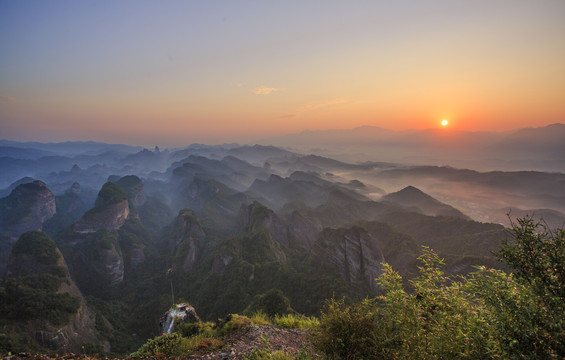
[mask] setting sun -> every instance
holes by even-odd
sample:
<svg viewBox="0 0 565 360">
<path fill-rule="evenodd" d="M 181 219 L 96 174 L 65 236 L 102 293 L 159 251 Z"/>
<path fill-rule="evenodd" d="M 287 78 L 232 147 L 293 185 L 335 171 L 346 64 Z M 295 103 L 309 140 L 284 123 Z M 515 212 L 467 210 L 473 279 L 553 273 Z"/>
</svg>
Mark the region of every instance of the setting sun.
<svg viewBox="0 0 565 360">
<path fill-rule="evenodd" d="M 448 125 L 448 120 L 445 119 L 441 121 L 441 125 L 445 127 L 446 126 Z"/>
</svg>

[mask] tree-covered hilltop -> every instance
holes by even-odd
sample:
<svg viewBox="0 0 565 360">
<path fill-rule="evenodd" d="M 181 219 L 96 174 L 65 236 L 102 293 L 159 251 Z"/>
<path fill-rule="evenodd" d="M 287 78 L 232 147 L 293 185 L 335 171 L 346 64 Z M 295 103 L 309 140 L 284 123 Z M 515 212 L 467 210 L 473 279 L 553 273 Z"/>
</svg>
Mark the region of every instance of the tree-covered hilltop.
<svg viewBox="0 0 565 360">
<path fill-rule="evenodd" d="M 0 352 L 15 351 L 55 351 L 62 352 L 77 351 L 84 344 L 88 343 L 100 349 L 104 348 L 98 337 L 94 322 L 94 315 L 86 306 L 80 292 L 71 279 L 64 260 L 54 241 L 45 234 L 37 231 L 31 231 L 23 234 L 13 246 L 5 277 L 0 284 L 0 325 L 3 330 L 0 336 Z"/>
<path fill-rule="evenodd" d="M 123 190 L 116 184 L 112 182 L 108 182 L 103 185 L 100 191 L 97 198 L 95 206 L 97 207 L 117 203 L 127 199 L 127 195 L 124 190 Z"/>
</svg>

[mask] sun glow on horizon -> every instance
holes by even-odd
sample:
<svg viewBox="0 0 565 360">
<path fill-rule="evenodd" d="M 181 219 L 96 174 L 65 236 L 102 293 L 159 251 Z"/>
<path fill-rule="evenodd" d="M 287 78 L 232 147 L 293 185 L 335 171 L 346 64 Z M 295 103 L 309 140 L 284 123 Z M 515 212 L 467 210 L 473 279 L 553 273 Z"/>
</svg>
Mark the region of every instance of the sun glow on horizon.
<svg viewBox="0 0 565 360">
<path fill-rule="evenodd" d="M 446 127 L 449 123 L 447 119 L 443 119 L 441 122 L 441 125 L 444 127 Z"/>
</svg>

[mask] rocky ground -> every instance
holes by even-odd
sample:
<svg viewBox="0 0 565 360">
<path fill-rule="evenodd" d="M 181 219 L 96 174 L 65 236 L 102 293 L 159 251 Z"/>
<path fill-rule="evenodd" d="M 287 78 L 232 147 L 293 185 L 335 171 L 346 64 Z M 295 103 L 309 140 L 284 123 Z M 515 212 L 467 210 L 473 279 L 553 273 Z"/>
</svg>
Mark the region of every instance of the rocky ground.
<svg viewBox="0 0 565 360">
<path fill-rule="evenodd" d="M 222 349 L 211 352 L 206 352 L 196 355 L 177 357 L 171 357 L 170 359 L 214 359 L 243 360 L 255 350 L 263 350 L 271 352 L 280 351 L 290 354 L 297 354 L 301 351 L 311 351 L 311 345 L 309 341 L 307 329 L 286 329 L 280 328 L 270 325 L 261 325 L 257 326 L 252 326 L 236 330 L 222 339 L 226 344 Z M 9 356 L 2 356 L 3 360 L 46 360 L 55 359 L 62 360 L 81 359 L 86 360 L 95 358 L 87 356 L 75 354 L 55 355 L 49 355 L 21 353 Z M 168 359 L 165 355 L 161 356 L 149 357 L 146 359 Z"/>
</svg>

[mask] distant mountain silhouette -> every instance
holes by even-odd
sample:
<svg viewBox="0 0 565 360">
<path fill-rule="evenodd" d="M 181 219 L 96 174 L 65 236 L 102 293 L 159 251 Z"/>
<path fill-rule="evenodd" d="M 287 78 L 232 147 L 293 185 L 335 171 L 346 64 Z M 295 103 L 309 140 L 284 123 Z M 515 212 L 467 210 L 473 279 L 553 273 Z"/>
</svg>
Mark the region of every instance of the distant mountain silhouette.
<svg viewBox="0 0 565 360">
<path fill-rule="evenodd" d="M 371 161 L 385 161 L 415 164 L 442 165 L 448 164 L 457 167 L 465 167 L 480 170 L 498 169 L 503 170 L 520 170 L 565 171 L 565 160 L 562 155 L 565 151 L 565 124 L 558 123 L 543 127 L 523 129 L 517 131 L 501 133 L 488 132 L 452 131 L 448 129 L 436 129 L 393 131 L 377 127 L 365 126 L 352 129 L 307 131 L 264 139 L 260 143 L 291 147 L 303 151 L 350 162 Z"/>
<path fill-rule="evenodd" d="M 412 186 L 409 186 L 397 192 L 386 195 L 381 198 L 381 201 L 393 203 L 409 210 L 432 216 L 449 216 L 467 219 L 470 219 L 459 211 L 451 206 L 442 203 L 418 189 Z"/>
</svg>

